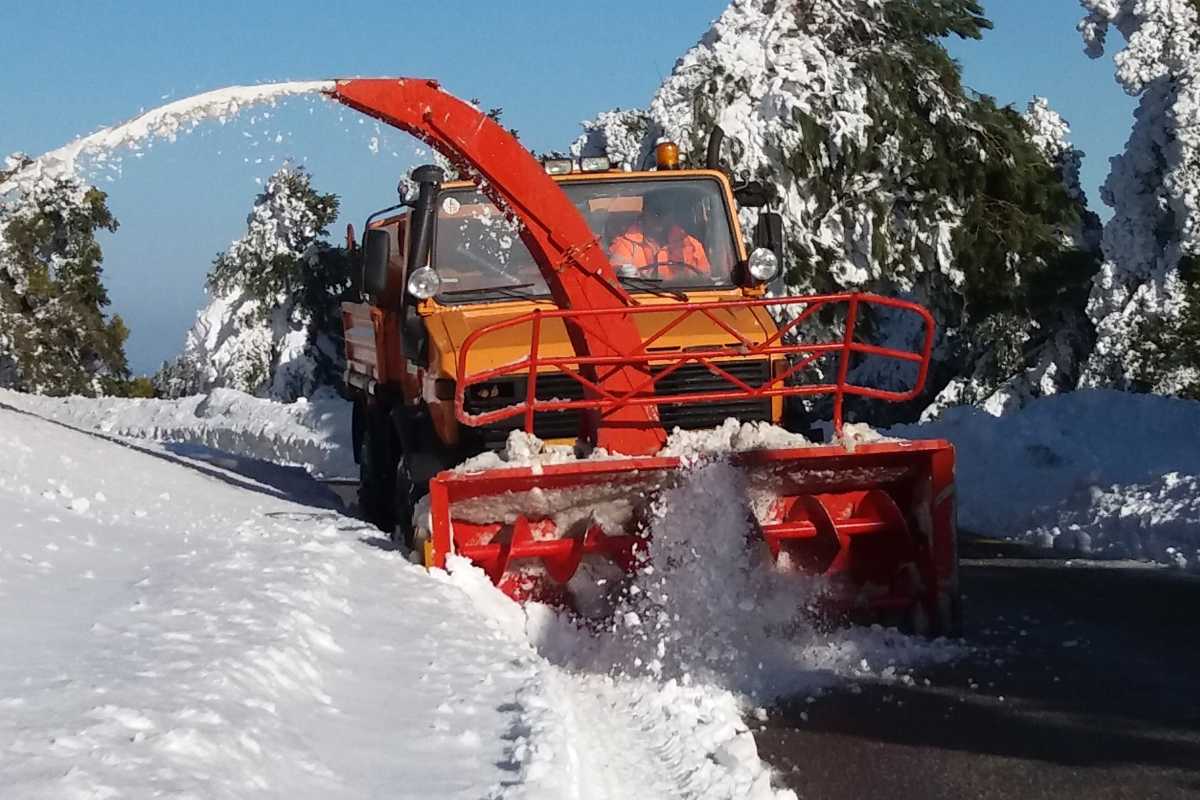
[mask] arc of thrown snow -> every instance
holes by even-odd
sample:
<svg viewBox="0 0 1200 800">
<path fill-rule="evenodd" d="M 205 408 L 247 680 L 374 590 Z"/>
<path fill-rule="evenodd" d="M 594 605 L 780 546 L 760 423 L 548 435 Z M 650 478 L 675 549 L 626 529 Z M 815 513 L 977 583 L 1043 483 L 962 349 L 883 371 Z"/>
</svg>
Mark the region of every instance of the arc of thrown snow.
<svg viewBox="0 0 1200 800">
<path fill-rule="evenodd" d="M 173 139 L 179 132 L 190 130 L 203 121 L 212 119 L 227 120 L 249 107 L 273 102 L 284 97 L 305 94 L 326 94 L 335 88 L 335 80 L 286 82 L 246 86 L 232 86 L 198 94 L 162 105 L 119 124 L 103 128 L 41 155 L 0 184 L 0 197 L 19 190 L 23 191 L 42 178 L 73 177 L 81 155 L 107 153 L 145 141 L 160 138 Z"/>
</svg>

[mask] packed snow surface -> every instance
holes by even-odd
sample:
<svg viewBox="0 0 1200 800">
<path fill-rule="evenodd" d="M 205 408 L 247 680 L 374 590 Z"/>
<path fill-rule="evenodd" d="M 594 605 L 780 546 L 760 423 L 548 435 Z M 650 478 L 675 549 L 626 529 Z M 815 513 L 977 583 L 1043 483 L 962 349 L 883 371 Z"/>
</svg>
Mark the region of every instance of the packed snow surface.
<svg viewBox="0 0 1200 800">
<path fill-rule="evenodd" d="M 1020 411 L 998 417 L 968 406 L 950 409 L 936 422 L 890 429 L 889 433 L 911 438 L 946 438 L 956 445 L 960 527 L 975 533 L 1054 547 L 1068 553 L 1144 558 L 1200 570 L 1200 402 L 1103 390 L 1089 390 L 1036 400 Z"/>
<path fill-rule="evenodd" d="M 448 573 L 415 567 L 367 526 L 336 512 L 331 498 L 309 478 L 248 458 L 213 459 L 204 451 L 80 430 L 18 410 L 6 393 L 0 420 L 0 602 L 22 608 L 0 620 L 0 783 L 12 797 L 219 797 L 766 798 L 795 796 L 775 788 L 743 718 L 758 702 L 848 679 L 911 681 L 919 664 L 956 655 L 953 645 L 919 642 L 877 629 L 820 635 L 796 616 L 817 587 L 765 573 L 741 545 L 747 520 L 736 511 L 737 480 L 723 461 L 699 461 L 653 511 L 662 571 L 647 570 L 629 590 L 611 631 L 596 634 L 539 605 L 523 609 L 501 595 L 478 569 L 456 560 Z M 77 423 L 98 429 L 116 405 L 87 417 L 82 400 L 30 402 L 42 414 L 56 405 Z"/>
</svg>

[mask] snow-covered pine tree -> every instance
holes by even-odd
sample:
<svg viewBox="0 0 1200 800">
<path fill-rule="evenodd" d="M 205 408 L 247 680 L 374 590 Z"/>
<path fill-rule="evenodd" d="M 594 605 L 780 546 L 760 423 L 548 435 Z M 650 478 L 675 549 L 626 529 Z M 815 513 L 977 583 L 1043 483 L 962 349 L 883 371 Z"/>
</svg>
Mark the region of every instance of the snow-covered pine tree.
<svg viewBox="0 0 1200 800">
<path fill-rule="evenodd" d="M 1128 94 L 1141 97 L 1125 152 L 1115 159 L 1101 198 L 1116 212 L 1104 229 L 1104 263 L 1087 308 L 1096 325 L 1098 340 L 1083 377 L 1083 385 L 1145 390 L 1200 398 L 1200 224 L 1200 1 L 1081 0 L 1089 15 L 1079 25 L 1090 56 L 1102 56 L 1110 27 L 1116 27 L 1127 43 L 1116 56 L 1116 78 Z"/>
<path fill-rule="evenodd" d="M 1069 176 L 1037 142 L 1031 124 L 1018 112 L 962 88 L 959 69 L 939 41 L 948 35 L 977 38 L 991 25 L 973 0 L 735 0 L 694 48 L 683 55 L 646 110 L 605 112 L 589 122 L 573 150 L 577 154 L 604 153 L 631 168 L 640 164 L 658 136 L 672 138 L 698 163 L 713 125 L 720 125 L 730 140 L 725 160 L 737 178 L 762 180 L 775 187 L 789 242 L 787 290 L 800 293 L 862 289 L 911 297 L 932 307 L 939 324 L 938 366 L 925 402 L 946 388 L 938 404 L 992 400 L 997 409 L 1074 384 L 1073 364 L 1089 344 L 1088 324 L 1078 313 L 1062 334 L 1064 295 L 1078 306 L 1095 259 L 1063 235 L 1081 228 L 1083 196 L 1068 189 Z M 882 316 L 872 320 L 877 338 L 910 345 L 916 332 Z M 871 381 L 897 381 L 897 375 L 878 374 Z"/>
<path fill-rule="evenodd" d="M 267 180 L 248 217 L 246 233 L 216 258 L 208 279 L 209 301 L 188 333 L 182 355 L 164 366 L 155 380 L 161 392 L 169 396 L 202 393 L 221 386 L 287 402 L 339 381 L 341 369 L 341 347 L 333 337 L 341 332 L 337 303 L 349 284 L 349 263 L 345 251 L 322 240 L 337 215 L 339 204 L 336 195 L 319 193 L 311 185 L 311 177 L 304 167 L 285 165 Z"/>
<path fill-rule="evenodd" d="M 1056 231 L 1062 245 L 1054 268 L 1042 274 L 1041 285 L 1032 287 L 1039 296 L 1037 315 L 1026 322 L 1002 317 L 985 320 L 973 333 L 977 349 L 965 359 L 972 373 L 953 377 L 922 416 L 930 419 L 949 406 L 966 403 L 978 404 L 995 415 L 1019 407 L 1032 399 L 1074 388 L 1086 357 L 1094 343 L 1093 327 L 1086 316 L 1085 303 L 1096 269 L 1102 231 L 1100 217 L 1087 208 L 1087 199 L 1079 180 L 1084 154 L 1070 143 L 1070 125 L 1050 107 L 1046 98 L 1036 97 L 1029 104 L 1024 118 L 1032 141 L 1049 162 L 1080 213 Z M 1011 336 L 1011 322 L 1017 322 L 1016 330 L 1028 333 L 1023 339 Z M 993 329 L 997 338 L 988 342 Z M 997 376 L 1009 376 L 998 381 Z"/>
<path fill-rule="evenodd" d="M 119 316 L 105 317 L 109 299 L 102 282 L 102 252 L 95 233 L 101 230 L 116 231 L 117 222 L 107 207 L 105 193 L 72 178 L 46 176 L 28 181 L 24 190 L 0 199 L 0 386 L 53 395 L 79 394 L 91 396 L 124 392 L 129 375 L 123 346 L 129 332 Z M 0 182 L 32 161 L 17 153 L 7 158 L 0 172 Z"/>
</svg>

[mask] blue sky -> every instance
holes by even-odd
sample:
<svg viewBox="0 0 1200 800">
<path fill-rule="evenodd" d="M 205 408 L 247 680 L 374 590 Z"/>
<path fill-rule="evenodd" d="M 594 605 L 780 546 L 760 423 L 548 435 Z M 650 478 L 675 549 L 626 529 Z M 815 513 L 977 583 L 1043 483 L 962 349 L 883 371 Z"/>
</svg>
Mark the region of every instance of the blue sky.
<svg viewBox="0 0 1200 800">
<path fill-rule="evenodd" d="M 504 119 L 534 149 L 564 147 L 578 134 L 578 122 L 606 108 L 644 105 L 676 59 L 701 36 L 727 0 L 691 0 L 494 3 L 448 0 L 439 3 L 211 2 L 204 4 L 95 0 L 49 4 L 10 4 L 5 11 L 5 64 L 0 73 L 0 154 L 20 150 L 35 154 L 169 100 L 229 84 L 353 75 L 411 75 L 436 77 L 453 92 L 505 109 Z M 161 143 L 138 158 L 125 158 L 119 177 L 102 181 L 122 230 L 104 240 L 106 280 L 114 305 L 133 330 L 127 350 L 134 370 L 150 371 L 177 351 L 203 297 L 203 281 L 213 256 L 241 233 L 257 183 L 286 158 L 308 163 L 318 187 L 343 197 L 343 226 L 392 201 L 396 179 L 417 158 L 414 144 L 403 135 L 377 131 L 372 121 L 317 101 L 297 100 L 263 114 L 248 114 L 228 126 L 210 124 L 174 143 Z M 1130 127 L 1133 104 L 1114 83 L 1110 61 L 1088 61 L 1073 28 L 1081 13 L 1075 0 L 984 0 L 997 29 L 981 42 L 950 43 L 971 87 L 1022 107 L 1033 94 L 1043 94 L 1073 124 L 1075 143 L 1088 153 L 1084 176 L 1094 208 L 1110 155 L 1120 152 Z M 382 146 L 374 154 L 367 143 L 381 134 Z"/>
</svg>

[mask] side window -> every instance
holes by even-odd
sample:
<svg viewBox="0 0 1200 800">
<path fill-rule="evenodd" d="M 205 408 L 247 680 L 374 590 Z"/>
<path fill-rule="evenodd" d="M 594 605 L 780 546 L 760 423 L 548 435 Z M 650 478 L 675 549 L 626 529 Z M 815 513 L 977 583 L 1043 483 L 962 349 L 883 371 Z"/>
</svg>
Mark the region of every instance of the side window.
<svg viewBox="0 0 1200 800">
<path fill-rule="evenodd" d="M 387 220 L 376 228 L 386 232 L 390 240 L 390 248 L 387 273 L 387 290 L 376 299 L 381 307 L 398 307 L 404 302 L 406 277 L 405 272 L 407 253 L 406 244 L 408 225 L 407 215 Z"/>
</svg>

